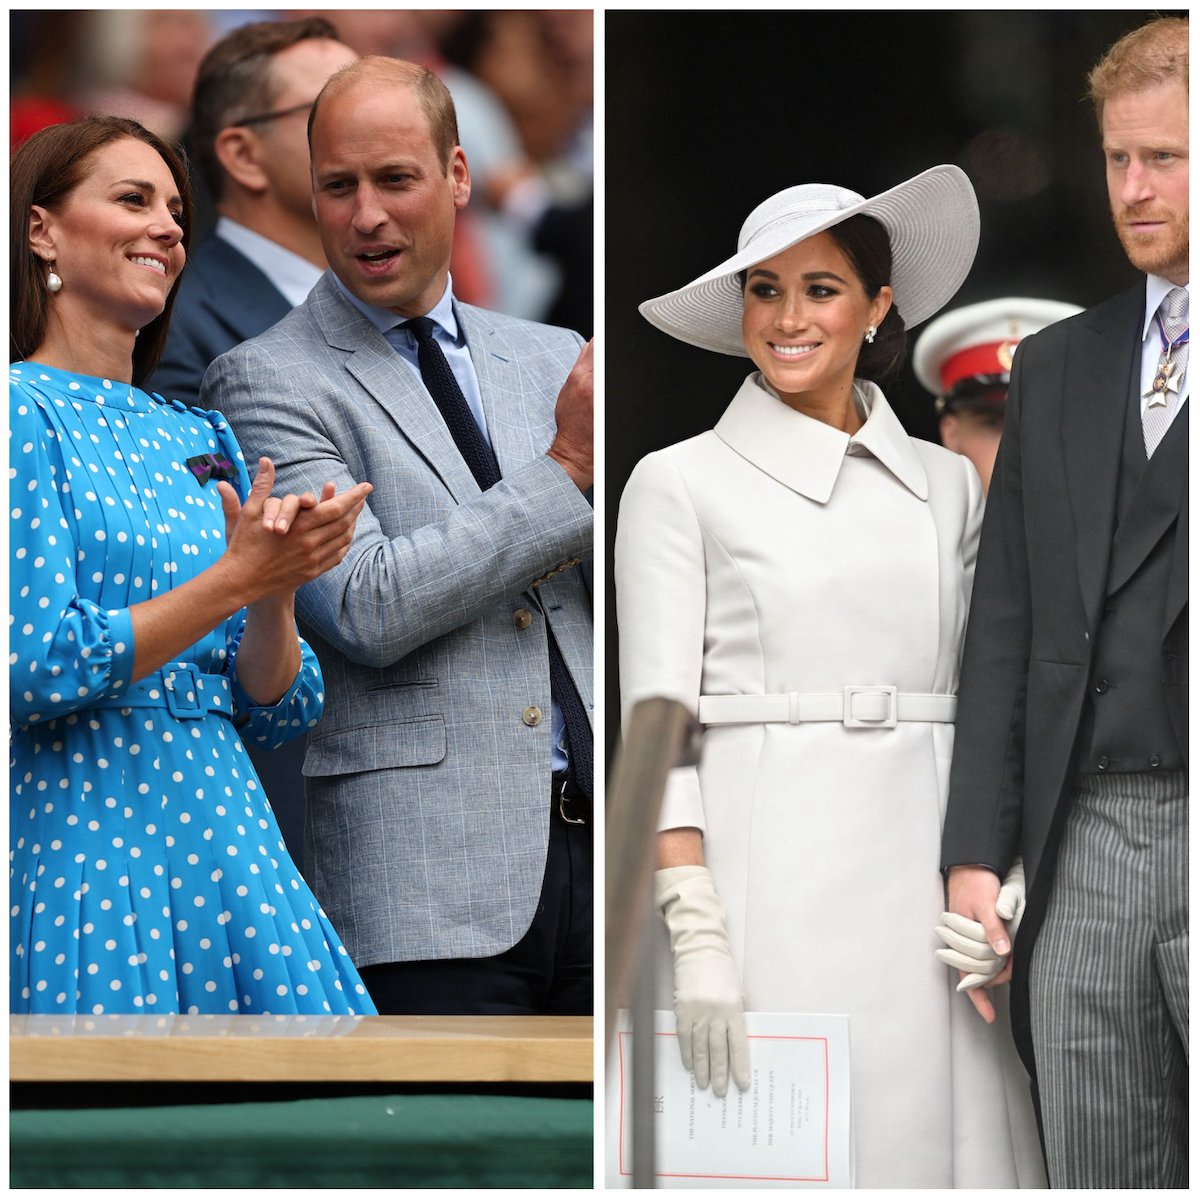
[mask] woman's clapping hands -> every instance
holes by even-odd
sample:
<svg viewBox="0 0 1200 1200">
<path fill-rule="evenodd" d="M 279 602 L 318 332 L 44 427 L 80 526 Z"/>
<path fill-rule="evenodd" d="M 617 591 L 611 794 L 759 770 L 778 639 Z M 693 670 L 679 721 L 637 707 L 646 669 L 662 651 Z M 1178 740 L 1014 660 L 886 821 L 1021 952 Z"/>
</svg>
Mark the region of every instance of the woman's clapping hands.
<svg viewBox="0 0 1200 1200">
<path fill-rule="evenodd" d="M 239 579 L 244 575 L 248 602 L 279 593 L 289 593 L 341 562 L 352 541 L 355 525 L 373 485 L 362 482 L 337 495 L 333 483 L 326 483 L 319 498 L 310 492 L 279 497 L 271 495 L 275 480 L 273 461 L 263 456 L 246 502 L 242 505 L 234 488 L 225 481 L 218 484 L 225 517 L 228 548 L 226 554 L 239 568 Z"/>
</svg>

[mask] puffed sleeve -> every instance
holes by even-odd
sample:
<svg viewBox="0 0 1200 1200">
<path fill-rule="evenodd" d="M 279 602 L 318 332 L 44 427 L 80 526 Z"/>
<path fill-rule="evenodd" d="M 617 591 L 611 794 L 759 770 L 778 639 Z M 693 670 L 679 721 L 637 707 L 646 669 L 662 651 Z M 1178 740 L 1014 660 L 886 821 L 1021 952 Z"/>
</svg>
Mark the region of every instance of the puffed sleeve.
<svg viewBox="0 0 1200 1200">
<path fill-rule="evenodd" d="M 695 714 L 701 690 L 706 593 L 704 549 L 700 523 L 686 483 L 669 452 L 657 452 L 640 461 L 628 481 L 620 505 L 613 564 L 619 634 L 620 680 L 623 724 L 628 731 L 631 710 L 640 701 L 658 696 L 679 701 Z M 706 829 L 697 767 L 676 767 L 669 774 L 658 829 L 689 827 Z"/>
<path fill-rule="evenodd" d="M 63 493 L 66 478 L 57 425 L 41 407 L 45 403 L 14 380 L 10 381 L 10 660 L 10 708 L 12 721 L 25 726 L 62 716 L 85 707 L 103 695 L 117 694 L 131 682 L 134 652 L 132 619 L 128 608 L 111 610 L 79 594 L 76 583 L 77 544 L 74 524 L 68 520 Z"/>
<path fill-rule="evenodd" d="M 244 742 L 267 749 L 274 749 L 314 728 L 322 715 L 324 704 L 323 682 L 318 659 L 308 643 L 300 638 L 301 664 L 297 676 L 283 697 L 275 705 L 265 706 L 254 702 L 241 686 L 237 674 L 238 651 L 245 626 L 245 609 L 226 625 L 226 645 L 232 686 L 235 723 Z"/>
<path fill-rule="evenodd" d="M 267 749 L 274 749 L 314 728 L 322 715 L 324 704 L 323 678 L 315 652 L 297 633 L 301 654 L 301 664 L 296 677 L 284 696 L 275 705 L 259 705 L 249 696 L 239 682 L 237 667 L 241 641 L 245 631 L 246 609 L 241 609 L 226 621 L 225 642 L 227 670 L 231 681 L 235 722 L 243 741 Z M 252 483 L 242 452 L 231 427 L 220 412 L 192 409 L 210 423 L 216 435 L 220 452 L 237 466 L 238 476 L 231 482 L 244 503 Z"/>
</svg>

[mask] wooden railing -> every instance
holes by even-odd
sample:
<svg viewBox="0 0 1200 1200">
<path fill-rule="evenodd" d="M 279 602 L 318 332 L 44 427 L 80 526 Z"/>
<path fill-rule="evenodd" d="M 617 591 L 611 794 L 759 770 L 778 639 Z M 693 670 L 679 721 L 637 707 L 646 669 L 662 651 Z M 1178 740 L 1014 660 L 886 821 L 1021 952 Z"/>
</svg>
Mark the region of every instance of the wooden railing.
<svg viewBox="0 0 1200 1200">
<path fill-rule="evenodd" d="M 590 1017 L 284 1016 L 163 1016 L 141 1015 L 56 1016 L 24 1015 L 10 1017 L 10 1079 L 15 1083 L 88 1081 L 199 1082 L 396 1082 L 574 1083 L 592 1081 L 594 1073 L 593 1021 Z"/>
</svg>

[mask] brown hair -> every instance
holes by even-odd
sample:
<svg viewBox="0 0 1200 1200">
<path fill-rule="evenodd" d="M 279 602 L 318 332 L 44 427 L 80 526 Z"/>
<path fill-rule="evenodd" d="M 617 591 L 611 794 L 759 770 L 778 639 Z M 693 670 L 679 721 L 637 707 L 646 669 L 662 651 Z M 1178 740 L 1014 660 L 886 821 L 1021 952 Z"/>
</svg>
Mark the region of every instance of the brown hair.
<svg viewBox="0 0 1200 1200">
<path fill-rule="evenodd" d="M 320 92 L 309 116 L 308 137 L 311 154 L 313 128 L 321 104 L 327 97 L 342 92 L 363 78 L 382 83 L 405 86 L 412 90 L 425 116 L 434 146 L 444 170 L 448 169 L 451 156 L 459 141 L 455 108 L 448 89 L 437 75 L 416 63 L 380 56 L 368 56 L 347 65 L 332 75 Z"/>
<path fill-rule="evenodd" d="M 852 266 L 869 299 L 877 297 L 882 287 L 892 284 L 893 255 L 888 234 L 884 226 L 873 217 L 860 212 L 829 228 L 828 232 Z M 882 382 L 897 373 L 904 361 L 907 350 L 907 337 L 905 324 L 894 301 L 878 328 L 873 342 L 863 342 L 855 369 L 855 376 L 876 382 Z"/>
<path fill-rule="evenodd" d="M 210 49 L 200 64 L 192 98 L 192 133 L 197 168 L 214 199 L 220 201 L 225 187 L 225 174 L 215 150 L 215 142 L 220 131 L 247 117 L 270 111 L 274 107 L 279 91 L 272 72 L 272 60 L 276 55 L 305 40 L 318 39 L 338 40 L 338 34 L 331 22 L 321 16 L 303 19 L 255 22 L 237 28 Z"/>
<path fill-rule="evenodd" d="M 158 153 L 172 174 L 183 205 L 182 243 L 186 252 L 190 239 L 192 204 L 186 167 L 180 154 L 136 121 L 116 116 L 92 116 L 72 122 L 50 126 L 34 134 L 15 151 L 10 160 L 10 352 L 15 360 L 31 355 L 44 340 L 51 301 L 46 285 L 45 262 L 30 247 L 29 221 L 33 204 L 53 210 L 64 203 L 87 175 L 89 157 L 106 145 L 126 137 L 144 142 Z M 132 355 L 132 381 L 138 386 L 151 374 L 161 356 L 177 286 L 168 295 L 163 312 L 140 331 Z"/>
<path fill-rule="evenodd" d="M 1124 35 L 1107 51 L 1088 75 L 1089 93 L 1094 105 L 1098 121 L 1102 120 L 1105 101 L 1117 93 L 1142 91 L 1172 80 L 1178 80 L 1188 94 L 1189 49 L 1188 44 L 1189 23 L 1187 19 L 1174 17 L 1156 18 Z"/>
</svg>

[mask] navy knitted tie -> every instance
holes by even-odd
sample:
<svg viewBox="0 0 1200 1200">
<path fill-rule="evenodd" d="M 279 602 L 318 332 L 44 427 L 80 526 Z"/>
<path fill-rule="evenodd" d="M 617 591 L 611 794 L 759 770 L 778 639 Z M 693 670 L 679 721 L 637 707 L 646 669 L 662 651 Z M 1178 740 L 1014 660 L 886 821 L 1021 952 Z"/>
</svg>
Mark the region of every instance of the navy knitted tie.
<svg viewBox="0 0 1200 1200">
<path fill-rule="evenodd" d="M 486 491 L 501 479 L 501 475 L 494 452 L 483 436 L 448 363 L 433 335 L 434 320 L 424 316 L 408 320 L 404 326 L 412 332 L 417 342 L 419 368 L 425 385 L 438 408 L 458 448 L 482 491 Z M 570 775 L 590 806 L 592 802 L 593 737 L 584 707 L 547 621 L 550 674 L 552 695 L 563 715 L 567 733 Z"/>
</svg>

